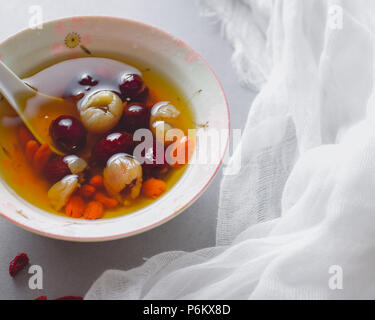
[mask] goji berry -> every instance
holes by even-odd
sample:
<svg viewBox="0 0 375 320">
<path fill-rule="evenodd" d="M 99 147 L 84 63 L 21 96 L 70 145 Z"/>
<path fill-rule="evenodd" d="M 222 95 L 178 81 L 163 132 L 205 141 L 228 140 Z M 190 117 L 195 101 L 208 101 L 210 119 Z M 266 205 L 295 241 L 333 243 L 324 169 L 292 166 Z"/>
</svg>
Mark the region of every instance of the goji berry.
<svg viewBox="0 0 375 320">
<path fill-rule="evenodd" d="M 29 259 L 26 253 L 19 253 L 9 264 L 9 273 L 11 277 L 15 277 L 16 274 L 29 263 Z"/>
</svg>

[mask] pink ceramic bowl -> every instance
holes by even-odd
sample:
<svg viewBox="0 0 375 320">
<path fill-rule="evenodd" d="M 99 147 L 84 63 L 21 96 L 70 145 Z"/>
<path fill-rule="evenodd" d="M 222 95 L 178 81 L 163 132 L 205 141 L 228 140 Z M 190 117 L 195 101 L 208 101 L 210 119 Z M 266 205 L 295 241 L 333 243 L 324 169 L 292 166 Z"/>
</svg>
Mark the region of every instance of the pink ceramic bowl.
<svg viewBox="0 0 375 320">
<path fill-rule="evenodd" d="M 208 164 L 190 164 L 182 177 L 173 188 L 162 197 L 145 208 L 120 217 L 95 221 L 77 220 L 48 213 L 32 205 L 21 198 L 0 178 L 0 212 L 3 217 L 26 230 L 48 237 L 74 241 L 102 241 L 123 238 L 149 230 L 173 218 L 190 205 L 200 196 L 218 171 L 227 147 L 229 136 L 229 111 L 222 87 L 207 63 L 193 50 L 182 41 L 167 33 L 149 25 L 129 20 L 109 17 L 74 17 L 44 23 L 42 30 L 24 30 L 0 44 L 0 58 L 21 77 L 36 68 L 70 57 L 87 56 L 88 51 L 96 57 L 109 50 L 116 55 L 133 56 L 165 73 L 172 74 L 176 83 L 187 97 L 192 97 L 191 102 L 198 130 L 198 137 L 195 153 L 206 152 L 204 144 L 199 142 L 207 136 L 210 129 L 220 130 L 221 137 L 214 147 L 216 151 Z M 65 38 L 73 33 L 79 34 L 79 44 L 66 46 Z"/>
</svg>

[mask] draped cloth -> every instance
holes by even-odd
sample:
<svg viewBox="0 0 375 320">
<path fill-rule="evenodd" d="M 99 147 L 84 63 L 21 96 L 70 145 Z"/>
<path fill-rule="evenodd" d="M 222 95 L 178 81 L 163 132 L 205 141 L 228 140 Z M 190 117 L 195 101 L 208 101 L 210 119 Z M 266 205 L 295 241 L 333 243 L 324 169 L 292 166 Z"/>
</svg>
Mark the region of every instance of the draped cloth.
<svg viewBox="0 0 375 320">
<path fill-rule="evenodd" d="M 137 268 L 125 271 L 108 270 L 95 282 L 86 295 L 85 299 L 326 299 L 375 298 L 375 124 L 374 57 L 375 2 L 370 0 L 202 0 L 203 14 L 216 17 L 222 23 L 224 35 L 234 45 L 233 63 L 242 84 L 257 88 L 259 92 L 252 105 L 244 106 L 243 112 L 248 115 L 240 146 L 229 161 L 242 164 L 240 171 L 234 175 L 224 175 L 221 185 L 216 246 L 193 252 L 166 252 L 153 257 Z"/>
</svg>

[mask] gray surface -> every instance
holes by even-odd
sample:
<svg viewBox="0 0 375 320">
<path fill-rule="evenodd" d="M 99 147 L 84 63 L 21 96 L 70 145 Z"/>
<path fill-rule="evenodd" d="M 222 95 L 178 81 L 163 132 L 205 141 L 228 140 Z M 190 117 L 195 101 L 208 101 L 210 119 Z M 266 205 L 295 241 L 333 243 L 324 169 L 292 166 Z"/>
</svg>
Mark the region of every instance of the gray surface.
<svg viewBox="0 0 375 320">
<path fill-rule="evenodd" d="M 106 269 L 127 269 L 139 265 L 146 258 L 167 250 L 183 250 L 190 251 L 213 245 L 215 240 L 216 218 L 221 173 L 220 172 L 203 195 L 188 209 L 171 221 L 149 232 L 129 238 L 110 242 L 85 244 L 60 241 L 41 237 L 18 228 L 0 218 L 0 299 L 31 299 L 40 295 L 46 295 L 50 298 L 66 295 L 84 295 L 94 280 Z M 212 19 L 199 17 L 199 9 L 195 1 L 177 0 L 151 0 L 61 1 L 29 1 L 13 0 L 2 4 L 0 15 L 1 26 L 0 33 L 0 41 L 17 31 L 27 27 L 29 5 L 39 4 L 43 6 L 45 20 L 74 15 L 110 15 L 134 19 L 158 26 L 184 40 L 201 54 L 213 68 L 222 83 L 230 104 L 232 128 L 242 128 L 246 119 L 246 114 L 254 95 L 252 92 L 240 86 L 230 63 L 232 49 L 228 42 L 222 38 L 219 24 Z M 42 266 L 44 273 L 44 290 L 30 290 L 28 286 L 29 275 L 24 271 L 13 281 L 8 274 L 8 263 L 18 252 L 25 252 L 29 254 L 32 263 Z"/>
</svg>

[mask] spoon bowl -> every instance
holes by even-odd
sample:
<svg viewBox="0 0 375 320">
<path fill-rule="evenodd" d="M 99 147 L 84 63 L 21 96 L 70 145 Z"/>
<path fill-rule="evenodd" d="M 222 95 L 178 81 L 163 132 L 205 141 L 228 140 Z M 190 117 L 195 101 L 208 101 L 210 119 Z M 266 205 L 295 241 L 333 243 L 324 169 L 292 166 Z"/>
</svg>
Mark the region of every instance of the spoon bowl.
<svg viewBox="0 0 375 320">
<path fill-rule="evenodd" d="M 16 112 L 30 131 L 39 142 L 41 144 L 48 144 L 51 150 L 57 154 L 64 154 L 54 146 L 48 132 L 48 128 L 42 128 L 38 123 L 33 116 L 33 112 L 34 106 L 48 105 L 51 107 L 65 108 L 65 105 L 71 103 L 61 98 L 54 97 L 41 93 L 28 85 L 23 81 L 9 68 L 0 60 L 0 92 L 7 100 L 11 106 Z"/>
</svg>

